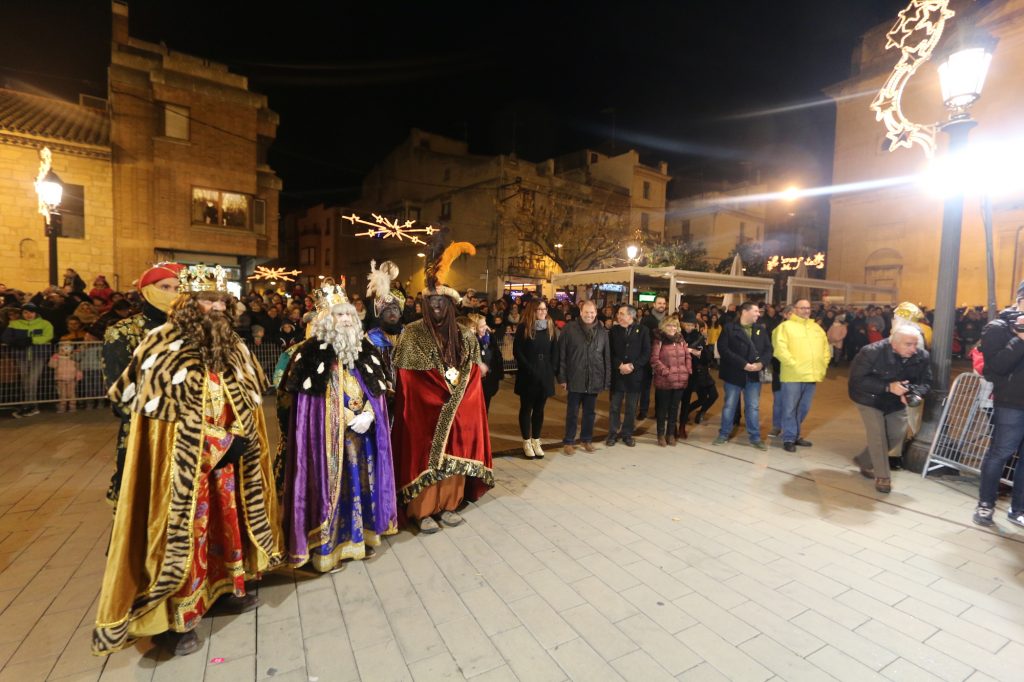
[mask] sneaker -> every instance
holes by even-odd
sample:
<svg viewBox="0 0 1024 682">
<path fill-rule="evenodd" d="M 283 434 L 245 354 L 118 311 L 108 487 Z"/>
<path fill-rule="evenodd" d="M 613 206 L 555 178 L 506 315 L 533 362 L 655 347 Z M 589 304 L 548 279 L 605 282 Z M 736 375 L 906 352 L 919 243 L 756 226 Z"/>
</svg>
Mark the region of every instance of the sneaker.
<svg viewBox="0 0 1024 682">
<path fill-rule="evenodd" d="M 978 525 L 985 526 L 993 526 L 994 522 L 993 518 L 994 508 L 983 503 L 979 503 L 973 515 L 973 522 Z"/>
<path fill-rule="evenodd" d="M 1008 521 L 1018 526 L 1024 527 L 1024 512 L 1011 510 L 1008 511 Z"/>
<path fill-rule="evenodd" d="M 456 512 L 452 511 L 442 511 L 440 515 L 440 520 L 442 524 L 448 527 L 455 527 L 462 524 L 464 521 L 463 517 Z"/>
<path fill-rule="evenodd" d="M 756 441 L 750 443 L 751 447 L 763 451 L 767 451 L 768 449 L 767 445 L 762 441 Z"/>
<path fill-rule="evenodd" d="M 720 436 L 717 436 L 712 443 L 713 447 L 714 446 L 725 444 L 728 442 L 728 439 L 724 437 Z"/>
<path fill-rule="evenodd" d="M 40 410 L 36 407 L 33 407 L 22 413 L 24 414 L 22 415 L 27 417 L 31 416 L 35 416 L 40 414 Z"/>
<path fill-rule="evenodd" d="M 418 520 L 418 527 L 421 534 L 431 534 L 439 532 L 441 529 L 437 522 L 432 517 L 428 516 Z"/>
<path fill-rule="evenodd" d="M 545 454 L 541 443 L 539 439 L 532 439 L 533 448 L 536 458 L 543 459 Z"/>
</svg>

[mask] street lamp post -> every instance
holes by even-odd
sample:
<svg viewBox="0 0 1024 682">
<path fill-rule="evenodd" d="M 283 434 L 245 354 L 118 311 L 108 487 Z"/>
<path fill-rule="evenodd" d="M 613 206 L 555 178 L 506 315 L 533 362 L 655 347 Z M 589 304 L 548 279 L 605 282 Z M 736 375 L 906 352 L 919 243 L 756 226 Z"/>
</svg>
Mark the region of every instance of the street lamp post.
<svg viewBox="0 0 1024 682">
<path fill-rule="evenodd" d="M 58 286 L 57 239 L 61 236 L 62 218 L 58 211 L 60 206 L 63 192 L 63 184 L 58 176 L 52 169 L 52 155 L 49 149 L 45 147 L 40 150 L 40 166 L 35 185 L 39 203 L 39 212 L 44 216 L 44 234 L 48 238 L 49 254 L 49 283 L 54 286 Z"/>
<path fill-rule="evenodd" d="M 933 440 L 941 415 L 942 406 L 950 388 L 953 333 L 954 329 L 964 200 L 963 186 L 955 188 L 945 200 L 944 205 L 938 269 L 932 352 L 933 380 L 931 393 L 926 403 L 922 427 L 914 442 L 915 460 L 923 462 Z M 968 112 L 969 107 L 979 99 L 991 60 L 991 40 L 980 39 L 973 43 L 963 43 L 938 66 L 943 101 L 950 113 L 949 120 L 940 127 L 949 139 L 948 154 L 952 159 L 966 150 L 969 131 L 977 125 Z"/>
</svg>

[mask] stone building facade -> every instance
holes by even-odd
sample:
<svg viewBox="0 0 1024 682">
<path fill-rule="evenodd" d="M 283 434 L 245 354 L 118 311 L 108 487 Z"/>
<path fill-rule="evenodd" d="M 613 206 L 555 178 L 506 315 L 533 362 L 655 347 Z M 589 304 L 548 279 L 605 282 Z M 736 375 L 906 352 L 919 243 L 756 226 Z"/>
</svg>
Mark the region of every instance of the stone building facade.
<svg viewBox="0 0 1024 682">
<path fill-rule="evenodd" d="M 218 263 L 227 267 L 236 281 L 243 280 L 255 265 L 277 257 L 279 179 L 267 163 L 267 152 L 275 137 L 278 119 L 263 96 L 249 91 L 246 78 L 229 72 L 226 66 L 130 37 L 127 4 L 117 0 L 112 3 L 113 33 L 106 100 L 84 97 L 79 105 L 12 91 L 0 91 L 0 196 L 3 202 L 0 236 L 5 237 L 0 264 L 8 285 L 34 291 L 46 284 L 47 261 L 32 183 L 38 164 L 38 148 L 48 145 L 53 152 L 53 167 L 64 183 L 82 187 L 84 209 L 80 232 L 70 235 L 65 219 L 65 236 L 59 240 L 59 266 L 75 268 L 89 283 L 96 274 L 105 274 L 114 287 L 128 288 L 140 272 L 159 260 Z"/>
</svg>

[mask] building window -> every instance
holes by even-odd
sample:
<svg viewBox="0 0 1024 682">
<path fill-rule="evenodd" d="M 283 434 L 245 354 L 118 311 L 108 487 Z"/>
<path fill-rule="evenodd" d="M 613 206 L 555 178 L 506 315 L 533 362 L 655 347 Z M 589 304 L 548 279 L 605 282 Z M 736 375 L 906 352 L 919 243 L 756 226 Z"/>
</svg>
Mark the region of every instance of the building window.
<svg viewBox="0 0 1024 682">
<path fill-rule="evenodd" d="M 241 194 L 237 192 L 222 192 L 218 190 L 192 187 L 192 225 L 216 225 L 220 227 L 228 227 L 245 230 L 249 229 L 249 214 L 251 197 L 247 194 Z"/>
<path fill-rule="evenodd" d="M 644 181 L 642 187 L 642 194 L 644 199 L 651 199 L 651 183 L 648 181 Z"/>
<path fill-rule="evenodd" d="M 440 220 L 450 220 L 452 215 L 451 201 L 447 200 L 442 202 L 441 207 Z"/>
<path fill-rule="evenodd" d="M 641 231 L 648 232 L 650 228 L 650 217 L 648 213 L 642 211 L 640 218 L 641 218 L 640 223 Z"/>
<path fill-rule="evenodd" d="M 324 267 L 331 267 L 331 249 L 327 248 L 324 252 L 325 253 L 324 258 Z"/>
<path fill-rule="evenodd" d="M 84 239 L 85 235 L 84 216 L 84 185 L 64 184 L 63 192 L 59 211 L 62 222 L 60 236 L 66 238 Z"/>
<path fill-rule="evenodd" d="M 262 199 L 254 199 L 253 204 L 253 230 L 255 234 L 266 236 L 266 201 Z"/>
<path fill-rule="evenodd" d="M 691 222 L 689 219 L 681 220 L 681 239 L 685 242 L 689 242 L 692 238 L 691 226 Z"/>
<path fill-rule="evenodd" d="M 300 266 L 311 266 L 316 265 L 316 249 L 313 247 L 307 247 L 300 249 Z"/>
<path fill-rule="evenodd" d="M 164 104 L 163 109 L 164 136 L 170 138 L 185 140 L 190 140 L 190 111 L 188 107 L 171 104 Z"/>
<path fill-rule="evenodd" d="M 521 190 L 520 193 L 521 207 L 524 212 L 530 213 L 534 210 L 536 193 L 532 190 Z"/>
</svg>

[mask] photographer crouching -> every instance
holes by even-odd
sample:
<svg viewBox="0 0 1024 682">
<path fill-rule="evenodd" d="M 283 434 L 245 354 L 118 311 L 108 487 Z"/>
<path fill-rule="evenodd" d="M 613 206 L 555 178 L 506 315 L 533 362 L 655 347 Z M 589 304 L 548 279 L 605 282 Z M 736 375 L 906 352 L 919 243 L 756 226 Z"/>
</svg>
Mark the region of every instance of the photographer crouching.
<svg viewBox="0 0 1024 682">
<path fill-rule="evenodd" d="M 863 347 L 856 356 L 851 366 L 848 388 L 850 398 L 855 402 L 865 424 L 867 448 L 854 459 L 864 477 L 874 478 L 876 491 L 883 493 L 891 492 L 889 456 L 899 456 L 907 433 L 907 407 L 919 404 L 930 388 L 931 374 L 929 359 L 920 331 L 915 326 L 905 325 L 895 329 L 890 337 Z"/>
</svg>

